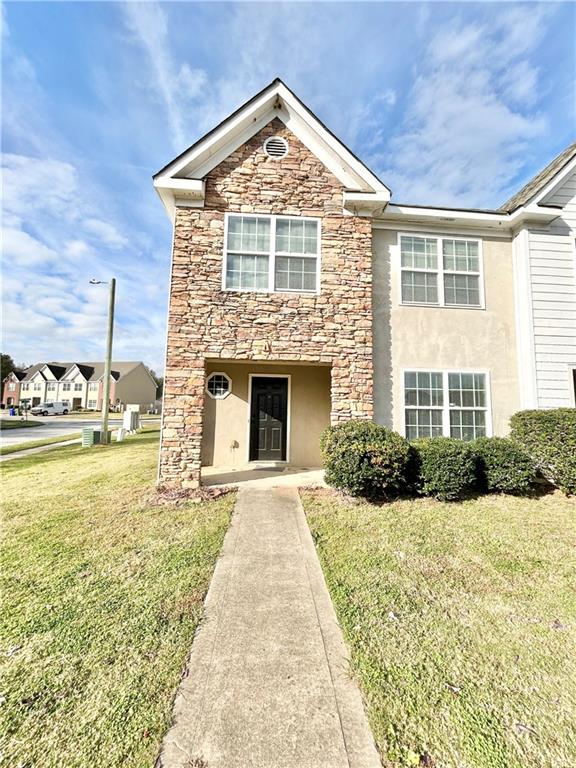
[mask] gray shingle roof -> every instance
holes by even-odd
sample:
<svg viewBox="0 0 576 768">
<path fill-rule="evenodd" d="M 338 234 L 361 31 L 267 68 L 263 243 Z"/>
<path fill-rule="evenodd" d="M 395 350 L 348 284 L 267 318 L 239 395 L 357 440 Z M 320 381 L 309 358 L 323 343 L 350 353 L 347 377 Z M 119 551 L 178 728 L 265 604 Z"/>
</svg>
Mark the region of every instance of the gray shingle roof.
<svg viewBox="0 0 576 768">
<path fill-rule="evenodd" d="M 44 366 L 48 366 L 58 380 L 65 378 L 66 374 L 76 365 L 88 381 L 97 381 L 104 375 L 104 362 L 42 362 L 29 367 L 25 372 L 24 381 L 29 381 L 37 371 L 41 370 Z M 142 363 L 140 361 L 120 362 L 112 361 L 112 376 L 117 380 L 128 373 Z"/>
<path fill-rule="evenodd" d="M 500 210 L 509 213 L 526 204 L 562 170 L 576 155 L 576 142 L 569 146 L 555 158 L 512 197 L 501 206 Z"/>
</svg>

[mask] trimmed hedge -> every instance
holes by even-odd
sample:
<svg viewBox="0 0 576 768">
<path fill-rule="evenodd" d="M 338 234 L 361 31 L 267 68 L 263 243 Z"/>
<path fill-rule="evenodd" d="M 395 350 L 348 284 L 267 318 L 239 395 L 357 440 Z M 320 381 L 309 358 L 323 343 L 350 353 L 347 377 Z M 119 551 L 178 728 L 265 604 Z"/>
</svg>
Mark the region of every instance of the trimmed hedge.
<svg viewBox="0 0 576 768">
<path fill-rule="evenodd" d="M 354 496 L 359 496 L 374 500 L 390 498 L 402 492 L 406 487 L 412 454 L 409 442 L 400 435 L 385 427 L 366 420 L 351 420 L 327 428 L 321 437 L 321 447 L 325 464 L 325 478 L 327 483 L 337 488 L 345 490 Z"/>
<path fill-rule="evenodd" d="M 412 444 L 417 454 L 417 488 L 423 495 L 430 496 L 442 501 L 448 501 L 460 499 L 476 487 L 476 460 L 470 444 L 454 438 L 446 437 L 416 439 Z"/>
<path fill-rule="evenodd" d="M 526 452 L 533 460 L 537 468 L 549 481 L 568 494 L 576 494 L 576 408 L 562 408 L 550 410 L 533 410 L 521 411 L 510 417 L 511 436 Z"/>
<path fill-rule="evenodd" d="M 485 437 L 477 439 L 470 444 L 477 461 L 478 484 L 481 490 L 491 492 L 499 492 L 513 494 L 524 494 L 529 492 L 536 477 L 534 462 L 518 444 L 508 438 L 494 437 Z"/>
</svg>

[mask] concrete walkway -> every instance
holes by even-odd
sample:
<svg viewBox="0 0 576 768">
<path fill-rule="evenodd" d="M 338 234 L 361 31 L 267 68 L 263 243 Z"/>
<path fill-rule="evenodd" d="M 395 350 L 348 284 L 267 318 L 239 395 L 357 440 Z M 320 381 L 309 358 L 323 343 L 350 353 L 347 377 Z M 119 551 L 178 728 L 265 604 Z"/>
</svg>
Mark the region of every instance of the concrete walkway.
<svg viewBox="0 0 576 768">
<path fill-rule="evenodd" d="M 81 438 L 75 438 L 75 439 L 63 441 L 58 443 L 49 444 L 44 446 L 38 446 L 34 448 L 30 448 L 0 456 L 0 463 L 14 459 L 22 458 L 29 455 L 49 451 L 54 449 L 81 442 Z"/>
<path fill-rule="evenodd" d="M 239 492 L 234 516 L 205 602 L 205 618 L 195 638 L 186 672 L 176 697 L 172 725 L 163 742 L 156 768 L 357 768 L 380 768 L 380 763 L 364 713 L 359 691 L 349 676 L 347 654 L 296 489 L 280 488 L 265 490 L 243 487 Z"/>
</svg>

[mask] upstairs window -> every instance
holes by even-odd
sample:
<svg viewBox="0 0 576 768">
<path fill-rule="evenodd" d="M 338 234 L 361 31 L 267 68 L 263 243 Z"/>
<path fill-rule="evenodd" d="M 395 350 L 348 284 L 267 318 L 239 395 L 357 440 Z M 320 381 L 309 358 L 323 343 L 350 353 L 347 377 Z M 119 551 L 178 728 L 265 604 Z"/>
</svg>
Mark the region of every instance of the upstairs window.
<svg viewBox="0 0 576 768">
<path fill-rule="evenodd" d="M 241 290 L 271 292 L 296 292 L 313 293 L 319 290 L 319 261 L 320 243 L 319 220 L 299 217 L 229 215 L 226 219 L 226 241 L 224 275 L 224 289 L 229 290 Z"/>
<path fill-rule="evenodd" d="M 83 384 L 81 383 L 74 383 L 74 390 L 77 391 L 82 391 L 83 387 Z"/>
<path fill-rule="evenodd" d="M 446 237 L 411 235 L 400 235 L 401 299 L 403 304 L 416 304 L 442 306 L 483 308 L 483 300 L 480 241 Z"/>
<path fill-rule="evenodd" d="M 48 382 L 47 386 L 47 390 L 50 391 L 55 391 L 56 389 L 56 383 L 54 382 Z"/>
</svg>

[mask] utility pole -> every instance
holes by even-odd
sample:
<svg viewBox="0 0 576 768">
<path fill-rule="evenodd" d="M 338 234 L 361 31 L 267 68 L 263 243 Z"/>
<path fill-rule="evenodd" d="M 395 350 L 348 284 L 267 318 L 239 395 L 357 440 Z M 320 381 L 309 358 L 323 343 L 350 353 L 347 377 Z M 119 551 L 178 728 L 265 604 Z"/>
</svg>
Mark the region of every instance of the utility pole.
<svg viewBox="0 0 576 768">
<path fill-rule="evenodd" d="M 101 431 L 101 444 L 108 444 L 108 428 L 109 406 L 110 384 L 112 357 L 112 350 L 113 332 L 116 278 L 112 278 L 110 282 L 108 314 L 107 341 L 104 374 L 103 398 Z"/>
</svg>

